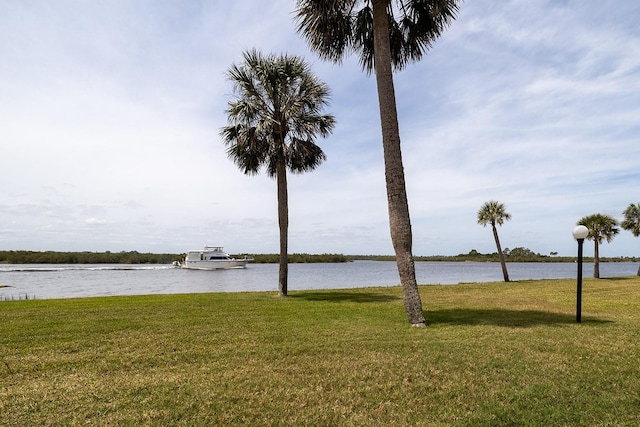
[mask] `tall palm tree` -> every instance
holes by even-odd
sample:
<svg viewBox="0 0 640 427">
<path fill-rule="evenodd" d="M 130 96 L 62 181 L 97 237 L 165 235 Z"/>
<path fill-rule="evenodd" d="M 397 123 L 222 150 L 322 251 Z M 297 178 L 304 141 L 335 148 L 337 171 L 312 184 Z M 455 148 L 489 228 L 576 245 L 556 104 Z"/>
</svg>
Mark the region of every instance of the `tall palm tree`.
<svg viewBox="0 0 640 427">
<path fill-rule="evenodd" d="M 502 269 L 504 280 L 505 282 L 509 282 L 509 278 L 504 255 L 500 244 L 496 224 L 501 226 L 505 220 L 511 220 L 511 214 L 506 212 L 505 205 L 497 201 L 490 200 L 492 201 L 485 202 L 477 213 L 477 222 L 486 227 L 487 224 L 491 224 L 494 237 Z"/>
<path fill-rule="evenodd" d="M 624 219 L 620 224 L 622 228 L 631 232 L 636 237 L 640 237 L 640 202 L 634 205 L 632 202 L 623 212 Z M 640 266 L 636 275 L 640 276 Z"/>
<path fill-rule="evenodd" d="M 594 214 L 581 218 L 577 223 L 577 225 L 583 225 L 587 227 L 589 231 L 586 239 L 594 241 L 594 278 L 599 278 L 599 245 L 604 241 L 611 242 L 615 236 L 619 233 L 619 229 L 617 227 L 618 221 L 609 215 L 601 214 Z"/>
<path fill-rule="evenodd" d="M 335 127 L 335 118 L 328 114 L 321 114 L 321 110 L 329 103 L 330 88 L 314 76 L 309 67 L 300 57 L 282 55 L 264 55 L 255 50 L 243 52 L 244 63 L 232 65 L 227 72 L 229 80 L 233 83 L 235 96 L 228 104 L 227 116 L 230 124 L 221 130 L 228 156 L 246 174 L 257 174 L 263 167 L 269 177 L 275 177 L 277 182 L 278 218 L 280 234 L 279 282 L 278 287 L 280 295 L 288 295 L 288 216 L 287 169 L 295 174 L 313 170 L 325 160 L 326 156 L 320 147 L 315 144 L 316 134 L 326 138 Z"/>
<path fill-rule="evenodd" d="M 357 52 L 363 69 L 368 73 L 375 72 L 379 102 L 388 204 L 390 231 L 403 293 L 404 306 L 409 322 L 416 326 L 425 326 L 425 321 L 415 275 L 415 268 L 412 250 L 412 234 L 402 159 L 393 77 L 393 70 L 399 70 L 409 63 L 420 60 L 422 56 L 456 16 L 459 0 L 297 0 L 296 14 L 298 21 L 298 31 L 302 33 L 311 47 L 323 59 L 339 62 L 351 51 Z"/>
</svg>

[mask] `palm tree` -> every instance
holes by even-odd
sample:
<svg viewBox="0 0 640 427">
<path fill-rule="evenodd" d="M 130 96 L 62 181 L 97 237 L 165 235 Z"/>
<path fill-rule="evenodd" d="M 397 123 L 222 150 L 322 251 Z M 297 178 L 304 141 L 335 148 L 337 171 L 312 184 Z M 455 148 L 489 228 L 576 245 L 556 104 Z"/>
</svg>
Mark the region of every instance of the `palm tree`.
<svg viewBox="0 0 640 427">
<path fill-rule="evenodd" d="M 624 219 L 620 224 L 623 229 L 633 232 L 631 233 L 636 237 L 640 237 L 640 201 L 637 205 L 632 203 L 623 211 Z M 640 276 L 640 266 L 636 275 Z"/>
<path fill-rule="evenodd" d="M 577 225 L 583 225 L 587 227 L 589 231 L 586 239 L 594 241 L 594 278 L 599 278 L 599 245 L 605 240 L 610 243 L 619 232 L 617 227 L 618 221 L 609 215 L 601 214 L 593 214 L 582 218 L 577 223 Z"/>
<path fill-rule="evenodd" d="M 351 51 L 358 52 L 361 66 L 368 74 L 375 72 L 377 86 L 382 133 L 390 231 L 403 293 L 404 306 L 409 322 L 416 326 L 426 326 L 415 275 L 415 268 L 412 250 L 412 234 L 402 159 L 393 77 L 393 70 L 400 70 L 410 62 L 418 61 L 454 18 L 458 10 L 458 0 L 297 0 L 298 31 L 302 33 L 311 47 L 322 58 L 338 63 Z"/>
<path fill-rule="evenodd" d="M 509 279 L 504 255 L 502 251 L 498 235 L 496 224 L 501 226 L 505 220 L 511 220 L 511 214 L 506 212 L 505 205 L 497 201 L 490 200 L 492 201 L 485 202 L 477 213 L 477 222 L 485 227 L 487 224 L 491 224 L 494 237 L 502 269 L 504 281 L 509 283 Z"/>
<path fill-rule="evenodd" d="M 227 148 L 227 154 L 245 174 L 257 174 L 262 167 L 270 177 L 275 177 L 277 181 L 278 215 L 280 235 L 279 282 L 278 287 L 280 296 L 288 295 L 288 218 L 287 169 L 295 174 L 313 170 L 325 160 L 326 156 L 320 147 L 315 144 L 316 133 L 326 138 L 335 127 L 335 118 L 328 114 L 321 114 L 322 108 L 328 104 L 330 92 L 328 86 L 315 77 L 306 63 L 298 57 L 283 55 L 277 57 L 273 55 L 265 56 L 254 50 L 243 53 L 244 61 L 241 65 L 233 64 L 228 71 L 228 79 L 233 82 L 235 99 L 229 100 L 227 114 L 230 125 L 222 128 L 221 135 Z"/>
</svg>

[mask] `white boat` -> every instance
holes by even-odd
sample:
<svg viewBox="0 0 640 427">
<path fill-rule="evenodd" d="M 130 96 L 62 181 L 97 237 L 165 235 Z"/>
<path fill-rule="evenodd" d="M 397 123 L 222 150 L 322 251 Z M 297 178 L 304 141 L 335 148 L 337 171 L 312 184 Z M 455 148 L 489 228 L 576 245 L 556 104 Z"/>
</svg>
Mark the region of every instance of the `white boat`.
<svg viewBox="0 0 640 427">
<path fill-rule="evenodd" d="M 230 256 L 224 252 L 223 247 L 219 246 L 206 246 L 201 250 L 192 250 L 188 251 L 184 260 L 180 265 L 182 268 L 204 270 L 228 269 L 237 268 L 245 268 L 250 259 L 246 256 L 242 259 L 237 259 Z"/>
</svg>

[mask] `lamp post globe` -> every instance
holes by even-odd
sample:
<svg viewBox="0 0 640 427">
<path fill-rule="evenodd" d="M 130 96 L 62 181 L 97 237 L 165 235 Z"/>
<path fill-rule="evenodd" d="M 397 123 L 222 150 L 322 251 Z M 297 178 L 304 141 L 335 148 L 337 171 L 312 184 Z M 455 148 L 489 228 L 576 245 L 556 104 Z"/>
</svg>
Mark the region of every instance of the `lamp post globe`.
<svg viewBox="0 0 640 427">
<path fill-rule="evenodd" d="M 588 235 L 589 231 L 587 227 L 583 225 L 577 225 L 573 230 L 573 235 L 574 239 L 579 240 L 584 240 Z"/>
</svg>

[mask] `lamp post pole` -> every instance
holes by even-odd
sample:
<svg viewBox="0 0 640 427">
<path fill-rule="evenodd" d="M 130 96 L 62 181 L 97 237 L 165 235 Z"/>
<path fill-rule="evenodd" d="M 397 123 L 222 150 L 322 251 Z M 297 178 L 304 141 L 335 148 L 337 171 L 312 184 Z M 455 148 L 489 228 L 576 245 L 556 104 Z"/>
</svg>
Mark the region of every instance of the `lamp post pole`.
<svg viewBox="0 0 640 427">
<path fill-rule="evenodd" d="M 583 251 L 583 245 L 584 239 L 577 239 L 578 245 L 578 256 L 577 279 L 577 296 L 576 317 L 576 321 L 581 324 L 582 295 L 582 273 Z"/>
<path fill-rule="evenodd" d="M 581 324 L 582 298 L 582 274 L 583 252 L 583 246 L 584 240 L 588 234 L 588 228 L 582 225 L 576 226 L 573 231 L 573 237 L 577 240 L 578 244 L 577 276 L 577 293 L 576 316 L 576 321 Z"/>
</svg>

